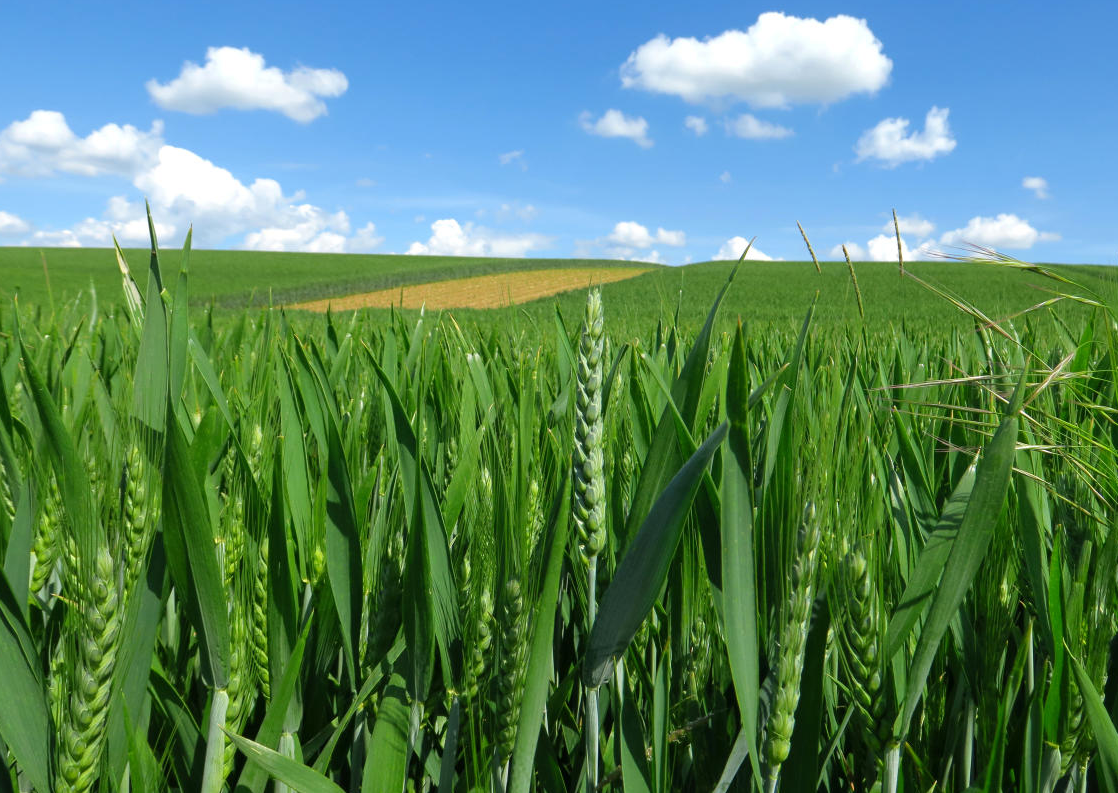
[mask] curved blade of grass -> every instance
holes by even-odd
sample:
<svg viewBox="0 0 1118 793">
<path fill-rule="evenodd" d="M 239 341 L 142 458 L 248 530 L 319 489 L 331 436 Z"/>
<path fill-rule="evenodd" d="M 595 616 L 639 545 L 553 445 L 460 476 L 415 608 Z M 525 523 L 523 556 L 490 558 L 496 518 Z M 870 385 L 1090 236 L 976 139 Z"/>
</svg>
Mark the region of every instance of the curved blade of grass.
<svg viewBox="0 0 1118 793">
<path fill-rule="evenodd" d="M 629 516 L 623 532 L 618 537 L 621 549 L 627 548 L 650 513 L 654 503 L 670 478 L 675 476 L 682 458 L 678 446 L 673 418 L 669 407 L 665 408 L 658 420 L 632 499 Z M 701 396 L 714 323 L 723 300 L 739 268 L 735 265 L 711 307 L 705 323 L 688 355 L 683 368 L 672 387 L 671 395 L 686 427 L 694 426 L 695 413 Z"/>
<path fill-rule="evenodd" d="M 329 445 L 327 465 L 325 528 L 326 571 L 339 620 L 346 661 L 352 687 L 357 688 L 357 651 L 356 642 L 360 626 L 361 604 L 363 599 L 360 542 L 357 529 L 352 488 L 341 439 L 336 422 L 330 416 L 326 420 Z"/>
<path fill-rule="evenodd" d="M 978 464 L 974 488 L 942 575 L 940 584 L 933 597 L 927 620 L 923 627 L 907 677 L 907 688 L 904 704 L 895 724 L 895 737 L 902 739 L 906 736 L 911 719 L 925 690 L 925 684 L 940 643 L 972 583 L 989 547 L 1008 490 L 1018 431 L 1019 415 L 1023 399 L 1026 372 L 1022 372 L 1008 411 Z"/>
<path fill-rule="evenodd" d="M 4 557 L 4 573 L 14 594 L 17 603 L 21 604 L 21 612 L 25 621 L 29 618 L 28 611 L 28 593 L 30 573 L 30 559 L 33 530 L 32 520 L 33 510 L 33 497 L 30 481 L 26 480 L 19 488 L 17 511 L 11 526 Z"/>
<path fill-rule="evenodd" d="M 248 759 L 263 768 L 275 779 L 285 784 L 295 791 L 302 793 L 345 793 L 343 789 L 315 770 L 245 737 L 226 731 L 227 736 Z"/>
<path fill-rule="evenodd" d="M 113 779 L 118 779 L 123 773 L 129 755 L 132 751 L 125 713 L 140 713 L 146 696 L 162 611 L 162 596 L 166 575 L 166 568 L 163 535 L 156 534 L 127 602 L 120 637 L 120 644 L 113 675 L 107 731 L 106 761 Z"/>
<path fill-rule="evenodd" d="M 313 622 L 308 619 L 291 653 L 279 684 L 273 691 L 263 720 L 255 737 L 257 743 L 269 747 L 276 744 L 280 736 L 291 700 L 297 689 L 305 645 Z M 237 793 L 260 793 L 264 788 L 268 778 L 265 769 L 255 764 L 250 760 L 241 773 L 235 789 Z"/>
<path fill-rule="evenodd" d="M 316 759 L 313 767 L 322 774 L 328 768 L 337 744 L 359 708 L 363 706 L 384 677 L 391 673 L 405 648 L 405 643 L 401 633 L 391 649 L 371 671 L 347 710 L 337 721 L 333 732 Z"/>
<path fill-rule="evenodd" d="M 721 534 L 723 601 L 723 635 L 726 641 L 728 660 L 742 723 L 741 738 L 751 757 L 756 758 L 757 706 L 759 699 L 759 660 L 761 652 L 758 641 L 757 622 L 753 511 L 751 494 L 753 471 L 747 426 L 749 402 L 749 377 L 746 365 L 743 328 L 739 322 L 733 343 L 727 383 L 726 410 L 729 422 L 723 455 Z M 760 786 L 759 763 L 753 762 L 755 781 Z"/>
<path fill-rule="evenodd" d="M 449 714 L 444 742 L 442 751 L 443 753 L 438 786 L 438 791 L 454 791 L 455 767 L 457 756 L 457 748 L 461 727 L 461 701 L 460 697 L 455 697 Z"/>
<path fill-rule="evenodd" d="M 527 670 L 515 745 L 511 761 L 511 774 L 508 793 L 526 793 L 530 788 L 537 747 L 553 665 L 553 644 L 559 589 L 569 529 L 569 520 L 571 481 L 571 466 L 567 465 L 557 501 L 553 506 L 548 534 L 547 556 L 543 563 L 544 578 L 534 619 L 527 663 Z"/>
<path fill-rule="evenodd" d="M 204 674 L 216 689 L 228 686 L 229 632 L 226 592 L 214 549 L 214 536 L 209 514 L 190 450 L 177 421 L 168 413 L 166 458 L 164 473 L 164 530 L 167 537 L 168 560 L 172 570 L 186 573 L 187 580 L 175 582 L 190 594 L 188 613 L 195 617 L 204 665 Z M 172 561 L 171 556 L 179 554 L 186 558 Z"/>
<path fill-rule="evenodd" d="M 943 509 L 938 523 L 928 537 L 893 615 L 889 620 L 885 641 L 885 659 L 891 659 L 900 651 L 920 616 L 928 605 L 939 581 L 966 511 L 975 483 L 976 465 L 971 465 L 964 474 Z"/>
<path fill-rule="evenodd" d="M 423 506 L 419 524 L 426 535 L 423 551 L 427 574 L 426 596 L 431 599 L 435 639 L 441 651 L 446 671 L 456 675 L 461 666 L 455 662 L 460 649 L 461 634 L 457 596 L 458 591 L 453 577 L 446 531 L 435 495 L 429 471 L 421 456 L 416 435 L 397 392 L 387 374 L 370 352 L 369 358 L 389 398 L 396 435 L 402 478 L 405 489 L 405 505 L 409 526 L 420 502 Z"/>
<path fill-rule="evenodd" d="M 1110 791 L 1118 791 L 1118 733 L 1099 693 L 1079 661 L 1071 653 L 1069 648 L 1065 648 L 1081 693 L 1088 721 L 1094 734 L 1099 761 L 1097 765 L 1102 789 Z"/>
<path fill-rule="evenodd" d="M 409 692 L 414 700 L 421 701 L 426 699 L 433 674 L 435 642 L 429 575 L 426 562 L 427 552 L 427 537 L 422 525 L 424 509 L 422 499 L 417 498 L 406 541 L 406 554 L 402 598 L 403 627 L 407 646 L 406 678 Z"/>
<path fill-rule="evenodd" d="M 122 277 L 122 287 L 125 297 L 125 302 L 133 327 L 138 331 L 143 321 L 144 313 L 143 302 L 136 282 L 132 275 L 123 252 L 114 234 L 113 243 L 117 261 Z"/>
<path fill-rule="evenodd" d="M 751 756 L 750 742 L 755 743 L 755 739 L 749 739 L 743 727 L 738 733 L 717 784 L 712 793 L 728 793 L 740 769 L 747 756 Z"/>
<path fill-rule="evenodd" d="M 149 210 L 148 219 L 151 242 L 151 252 L 145 304 L 144 323 L 134 372 L 133 415 L 154 432 L 162 432 L 165 424 L 165 416 L 168 405 L 169 383 L 168 335 L 166 309 L 161 296 L 163 286 L 159 263 L 158 246 Z"/>
<path fill-rule="evenodd" d="M 404 789 L 408 757 L 410 708 L 407 703 L 404 678 L 394 673 L 381 699 L 369 744 L 361 789 L 362 793 L 399 793 Z"/>
<path fill-rule="evenodd" d="M 181 409 L 182 388 L 187 366 L 187 344 L 190 333 L 189 318 L 189 288 L 188 288 L 192 230 L 190 228 L 185 238 L 178 279 L 174 294 L 169 325 L 168 354 L 169 390 L 173 405 Z"/>
<path fill-rule="evenodd" d="M 621 715 L 619 748 L 621 757 L 622 780 L 624 790 L 639 793 L 651 793 L 651 775 L 646 754 L 645 730 L 639 713 L 633 702 L 633 692 L 625 683 L 619 670 L 617 677 L 617 685 L 614 689 L 614 702 L 618 704 Z M 623 697 L 623 702 L 617 701 Z"/>
<path fill-rule="evenodd" d="M 655 603 L 665 579 L 681 535 L 685 519 L 713 454 L 726 435 L 728 424 L 722 423 L 682 467 L 659 496 L 619 565 L 612 581 L 605 593 L 589 640 L 583 667 L 583 683 L 595 689 L 610 678 L 614 659 L 623 652 Z"/>
<path fill-rule="evenodd" d="M 33 400 L 40 419 L 49 456 L 54 467 L 63 505 L 79 556 L 79 564 L 90 562 L 98 533 L 98 520 L 95 512 L 87 468 L 79 454 L 45 382 L 31 358 L 17 323 L 21 357 Z"/>
<path fill-rule="evenodd" d="M 51 780 L 50 722 L 39 663 L 28 625 L 23 618 L 22 604 L 27 599 L 17 600 L 6 577 L 0 575 L 0 669 L 4 670 L 4 682 L 0 689 L 0 732 L 17 763 L 34 788 L 42 793 L 52 790 Z"/>
</svg>

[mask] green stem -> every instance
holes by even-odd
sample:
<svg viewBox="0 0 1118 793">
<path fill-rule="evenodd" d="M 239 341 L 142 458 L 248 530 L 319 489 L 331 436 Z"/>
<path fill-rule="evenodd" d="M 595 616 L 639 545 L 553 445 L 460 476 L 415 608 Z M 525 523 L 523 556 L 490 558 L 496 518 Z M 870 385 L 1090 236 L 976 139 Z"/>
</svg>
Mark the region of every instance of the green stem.
<svg viewBox="0 0 1118 793">
<path fill-rule="evenodd" d="M 587 768 L 587 793 L 594 793 L 598 786 L 598 772 L 599 750 L 598 742 L 599 732 L 598 693 L 596 688 L 586 692 L 585 737 Z M 588 561 L 588 634 L 592 630 L 596 617 L 596 586 L 597 556 L 592 556 Z"/>
<path fill-rule="evenodd" d="M 224 785 L 224 754 L 225 742 L 224 729 L 229 702 L 229 694 L 227 688 L 218 688 L 213 691 L 209 720 L 203 776 L 200 793 L 220 793 Z"/>
<path fill-rule="evenodd" d="M 286 731 L 281 733 L 278 745 L 278 751 L 281 755 L 295 760 L 295 743 L 293 734 Z M 274 781 L 274 793 L 292 793 L 292 789 L 278 780 Z"/>
<path fill-rule="evenodd" d="M 900 754 L 900 744 L 892 741 L 887 747 L 884 766 L 885 766 L 885 776 L 882 790 L 886 793 L 896 793 L 899 776 Z"/>
</svg>

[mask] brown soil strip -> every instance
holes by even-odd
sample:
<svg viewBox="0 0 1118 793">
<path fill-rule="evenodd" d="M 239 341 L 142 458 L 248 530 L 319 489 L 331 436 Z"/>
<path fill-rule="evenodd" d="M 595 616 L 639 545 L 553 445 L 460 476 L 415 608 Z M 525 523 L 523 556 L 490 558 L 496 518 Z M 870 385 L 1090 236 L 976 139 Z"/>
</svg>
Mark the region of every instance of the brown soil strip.
<svg viewBox="0 0 1118 793">
<path fill-rule="evenodd" d="M 387 307 L 418 308 L 424 305 L 429 309 L 460 308 L 493 308 L 517 304 L 575 289 L 584 289 L 593 284 L 606 284 L 631 278 L 649 271 L 642 268 L 579 268 L 518 271 L 442 281 L 294 304 L 290 308 L 324 313 L 329 308 L 335 311 Z"/>
</svg>

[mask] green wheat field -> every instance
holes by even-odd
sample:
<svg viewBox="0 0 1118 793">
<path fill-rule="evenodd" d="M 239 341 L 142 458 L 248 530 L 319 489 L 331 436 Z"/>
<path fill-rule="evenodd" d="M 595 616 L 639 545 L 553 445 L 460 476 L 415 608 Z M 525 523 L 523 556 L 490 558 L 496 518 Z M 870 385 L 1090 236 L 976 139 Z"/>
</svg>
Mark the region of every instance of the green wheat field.
<svg viewBox="0 0 1118 793">
<path fill-rule="evenodd" d="M 0 757 L 0 791 L 618 791 L 1077 791 L 1118 789 L 1118 512 L 1118 274 L 1104 267 L 1027 266 L 1009 259 L 897 263 L 722 262 L 663 268 L 601 287 L 491 310 L 377 310 L 312 314 L 283 307 L 304 300 L 494 272 L 609 263 L 191 251 L 155 250 L 0 250 Z"/>
</svg>

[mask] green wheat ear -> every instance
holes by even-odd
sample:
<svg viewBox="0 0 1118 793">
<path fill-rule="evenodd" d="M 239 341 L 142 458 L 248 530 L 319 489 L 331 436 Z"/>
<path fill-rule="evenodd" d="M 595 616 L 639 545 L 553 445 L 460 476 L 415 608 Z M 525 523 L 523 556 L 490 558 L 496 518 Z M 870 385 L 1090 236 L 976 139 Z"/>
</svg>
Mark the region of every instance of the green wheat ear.
<svg viewBox="0 0 1118 793">
<path fill-rule="evenodd" d="M 779 640 L 777 663 L 777 686 L 766 729 L 765 758 L 768 764 L 768 791 L 775 791 L 781 767 L 789 756 L 796 711 L 799 701 L 801 679 L 815 591 L 815 573 L 818 562 L 821 533 L 814 504 L 809 502 L 805 508 L 803 521 L 797 537 L 796 555 L 792 567 L 791 582 Z"/>
<path fill-rule="evenodd" d="M 600 292 L 595 290 L 588 295 L 577 360 L 577 412 L 575 432 L 574 464 L 576 500 L 574 514 L 582 557 L 588 562 L 599 554 L 604 547 L 606 538 L 605 519 L 605 488 L 603 466 L 603 424 L 601 398 L 603 379 L 603 334 L 604 322 Z"/>
<path fill-rule="evenodd" d="M 518 579 L 512 578 L 506 582 L 502 607 L 502 621 L 503 627 L 497 696 L 497 736 L 499 757 L 502 764 L 508 761 L 513 751 L 525 680 L 523 663 L 526 650 L 527 624 L 522 590 Z"/>
<path fill-rule="evenodd" d="M 83 617 L 83 629 L 79 638 L 77 662 L 74 668 L 69 707 L 62 712 L 58 789 L 67 793 L 81 793 L 92 790 L 100 776 L 100 761 L 104 743 L 112 676 L 116 658 L 121 620 L 116 573 L 112 557 L 107 548 L 103 547 L 96 554 L 89 591 L 80 598 L 86 601 Z"/>
</svg>

